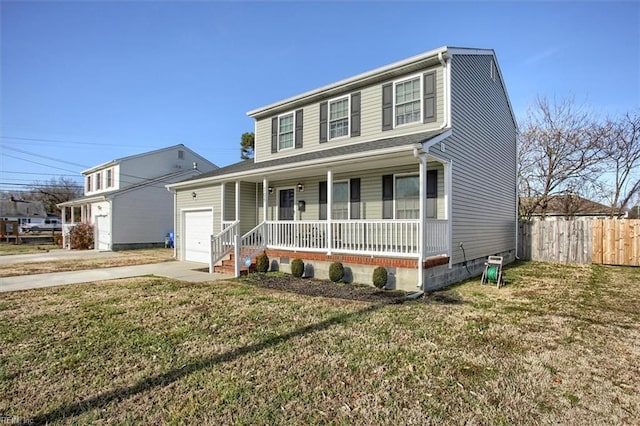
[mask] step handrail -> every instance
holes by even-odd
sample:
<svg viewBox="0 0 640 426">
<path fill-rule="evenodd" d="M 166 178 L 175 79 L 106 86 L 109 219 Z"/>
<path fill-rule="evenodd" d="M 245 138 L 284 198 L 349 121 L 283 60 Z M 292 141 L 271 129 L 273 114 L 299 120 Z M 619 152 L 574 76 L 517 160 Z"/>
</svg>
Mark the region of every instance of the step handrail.
<svg viewBox="0 0 640 426">
<path fill-rule="evenodd" d="M 214 265 L 234 250 L 235 240 L 237 233 L 239 222 L 236 220 L 219 233 L 211 236 L 211 265 Z"/>
</svg>

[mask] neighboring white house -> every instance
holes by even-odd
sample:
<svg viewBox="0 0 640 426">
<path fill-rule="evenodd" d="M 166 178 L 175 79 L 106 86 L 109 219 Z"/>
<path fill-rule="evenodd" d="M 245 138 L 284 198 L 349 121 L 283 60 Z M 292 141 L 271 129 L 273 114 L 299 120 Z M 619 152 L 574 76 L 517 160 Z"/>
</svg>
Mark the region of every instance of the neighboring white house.
<svg viewBox="0 0 640 426">
<path fill-rule="evenodd" d="M 48 216 L 42 202 L 38 201 L 29 201 L 16 198 L 12 196 L 10 199 L 0 200 L 0 220 L 17 221 L 19 225 L 44 221 Z"/>
<path fill-rule="evenodd" d="M 174 231 L 173 196 L 164 186 L 214 170 L 218 167 L 182 144 L 157 150 L 113 160 L 91 168 L 82 172 L 84 180 L 84 196 L 58 205 L 61 209 L 65 239 L 64 244 L 68 248 L 68 229 L 79 222 L 88 222 L 95 226 L 95 250 L 111 250 L 163 246 L 168 235 Z"/>
<path fill-rule="evenodd" d="M 488 255 L 503 255 L 507 263 L 515 258 L 517 231 L 516 160 L 516 123 L 494 51 L 489 49 L 442 47 L 248 112 L 255 121 L 255 157 L 169 186 L 176 193 L 176 251 L 178 259 L 210 262 L 210 268 L 234 253 L 236 265 L 248 263 L 254 255 L 265 250 L 273 267 L 288 271 L 290 259 L 301 258 L 316 277 L 326 278 L 330 262 L 341 261 L 353 282 L 371 283 L 372 270 L 378 265 L 387 268 L 392 286 L 403 289 L 435 289 L 481 273 Z"/>
</svg>

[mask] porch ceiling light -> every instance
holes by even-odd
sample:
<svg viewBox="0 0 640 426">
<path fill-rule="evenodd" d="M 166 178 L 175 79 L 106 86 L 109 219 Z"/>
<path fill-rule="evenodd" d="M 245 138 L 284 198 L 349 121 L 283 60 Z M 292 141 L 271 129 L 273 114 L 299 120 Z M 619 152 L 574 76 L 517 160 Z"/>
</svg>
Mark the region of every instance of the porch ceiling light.
<svg viewBox="0 0 640 426">
<path fill-rule="evenodd" d="M 304 190 L 304 185 L 302 183 L 298 183 L 297 186 L 298 191 L 303 192 Z"/>
</svg>

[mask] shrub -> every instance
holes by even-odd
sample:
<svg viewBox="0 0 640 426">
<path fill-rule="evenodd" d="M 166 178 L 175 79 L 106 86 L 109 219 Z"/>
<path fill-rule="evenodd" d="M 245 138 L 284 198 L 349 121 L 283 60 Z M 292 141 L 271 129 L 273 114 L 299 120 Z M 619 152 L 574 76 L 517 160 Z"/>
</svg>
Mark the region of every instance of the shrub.
<svg viewBox="0 0 640 426">
<path fill-rule="evenodd" d="M 338 262 L 335 262 L 330 265 L 329 272 L 329 276 L 330 280 L 337 283 L 338 282 L 342 280 L 344 276 L 344 267 L 342 263 Z"/>
<path fill-rule="evenodd" d="M 263 252 L 263 253 L 257 256 L 256 259 L 256 268 L 257 272 L 264 273 L 268 271 L 269 269 L 269 258 L 266 253 L 267 252 Z"/>
<path fill-rule="evenodd" d="M 380 266 L 379 266 L 374 269 L 372 278 L 374 286 L 381 289 L 386 285 L 388 279 L 388 275 L 387 271 L 384 267 Z"/>
<path fill-rule="evenodd" d="M 89 223 L 82 223 L 71 227 L 69 234 L 70 244 L 72 249 L 76 249 L 85 250 L 93 248 L 94 242 L 94 226 Z"/>
<path fill-rule="evenodd" d="M 295 277 L 301 277 L 304 273 L 304 263 L 301 259 L 297 258 L 296 258 L 294 259 L 293 259 L 290 266 L 291 268 L 291 274 Z"/>
</svg>

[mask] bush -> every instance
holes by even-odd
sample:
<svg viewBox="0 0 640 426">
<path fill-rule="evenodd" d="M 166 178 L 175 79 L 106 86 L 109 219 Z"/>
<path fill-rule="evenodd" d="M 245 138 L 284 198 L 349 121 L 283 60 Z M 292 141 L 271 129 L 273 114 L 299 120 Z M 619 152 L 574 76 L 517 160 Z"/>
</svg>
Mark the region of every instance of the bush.
<svg viewBox="0 0 640 426">
<path fill-rule="evenodd" d="M 93 248 L 94 244 L 94 226 L 89 223 L 82 223 L 71 227 L 69 234 L 70 244 L 72 249 L 76 249 L 85 250 Z"/>
<path fill-rule="evenodd" d="M 269 258 L 266 253 L 267 252 L 263 252 L 263 253 L 257 256 L 256 259 L 256 268 L 257 272 L 264 273 L 266 273 L 269 269 Z"/>
<path fill-rule="evenodd" d="M 335 262 L 330 265 L 329 272 L 329 276 L 330 280 L 337 283 L 338 282 L 342 280 L 344 276 L 344 267 L 342 263 L 338 262 Z"/>
<path fill-rule="evenodd" d="M 388 279 L 388 275 L 387 271 L 384 267 L 380 266 L 379 266 L 374 269 L 372 278 L 374 286 L 381 289 L 386 285 Z"/>
<path fill-rule="evenodd" d="M 294 258 L 296 259 L 293 259 L 290 266 L 291 266 L 291 274 L 295 277 L 301 277 L 304 273 L 304 262 L 300 259 L 298 258 Z"/>
</svg>

